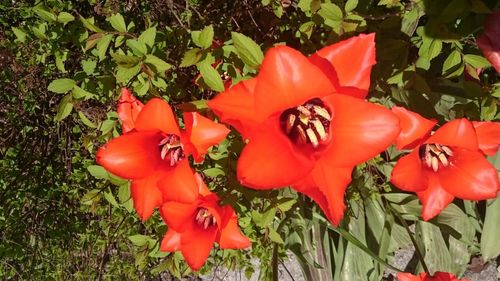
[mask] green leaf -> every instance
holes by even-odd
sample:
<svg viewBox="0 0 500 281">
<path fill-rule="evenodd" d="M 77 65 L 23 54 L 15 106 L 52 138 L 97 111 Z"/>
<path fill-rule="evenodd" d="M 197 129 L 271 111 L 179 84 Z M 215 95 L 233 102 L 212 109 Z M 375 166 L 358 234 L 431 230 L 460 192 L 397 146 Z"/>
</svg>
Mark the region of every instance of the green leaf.
<svg viewBox="0 0 500 281">
<path fill-rule="evenodd" d="M 81 198 L 80 202 L 85 205 L 91 205 L 95 202 L 98 202 L 100 199 L 100 191 L 97 189 L 93 189 L 88 192 Z"/>
<path fill-rule="evenodd" d="M 111 53 L 111 55 L 118 66 L 126 68 L 130 68 L 135 66 L 139 63 L 141 62 L 141 58 L 133 56 L 122 55 L 120 54 L 115 53 Z"/>
<path fill-rule="evenodd" d="M 221 169 L 216 167 L 211 167 L 213 168 L 210 168 L 203 170 L 203 174 L 207 176 L 212 178 L 216 178 L 218 176 L 225 176 L 225 171 Z"/>
<path fill-rule="evenodd" d="M 91 165 L 87 167 L 87 169 L 90 174 L 97 179 L 107 179 L 109 178 L 109 174 L 105 169 L 104 167 L 97 165 Z"/>
<path fill-rule="evenodd" d="M 491 260 L 495 258 L 500 255 L 500 245 L 499 241 L 500 225 L 500 197 L 495 198 L 497 199 L 487 200 L 486 214 L 482 231 L 481 239 L 480 244 L 481 249 L 481 253 L 483 257 L 486 261 Z"/>
<path fill-rule="evenodd" d="M 72 90 L 72 94 L 73 98 L 78 99 L 82 99 L 86 100 L 94 97 L 94 94 L 91 93 L 75 85 L 73 89 Z"/>
<path fill-rule="evenodd" d="M 205 61 L 200 62 L 197 66 L 202 76 L 205 83 L 212 89 L 218 92 L 223 92 L 224 90 L 224 84 L 221 77 L 217 70 L 213 68 L 210 64 L 210 63 L 205 60 Z"/>
<path fill-rule="evenodd" d="M 139 64 L 131 68 L 129 68 L 117 67 L 117 69 L 116 78 L 118 83 L 126 83 L 140 72 L 141 68 L 141 65 Z"/>
<path fill-rule="evenodd" d="M 106 53 L 108 48 L 110 44 L 112 39 L 113 39 L 113 35 L 112 34 L 108 34 L 99 39 L 99 40 L 96 45 L 97 55 L 99 59 L 99 61 L 101 61 L 106 57 Z"/>
<path fill-rule="evenodd" d="M 24 43 L 26 39 L 27 34 L 22 30 L 16 27 L 11 27 L 11 28 L 15 35 L 18 41 L 21 41 L 19 42 Z"/>
<path fill-rule="evenodd" d="M 163 60 L 153 55 L 146 55 L 146 60 L 145 58 L 144 63 L 151 67 L 157 73 L 161 75 L 164 75 L 165 71 L 166 71 L 172 67 L 172 66 Z"/>
<path fill-rule="evenodd" d="M 345 5 L 345 10 L 346 12 L 350 12 L 355 9 L 358 5 L 358 0 L 348 0 Z"/>
<path fill-rule="evenodd" d="M 214 26 L 211 25 L 207 26 L 202 30 L 198 32 L 193 32 L 192 35 L 193 42 L 199 47 L 205 49 L 209 48 L 212 44 L 214 33 L 213 27 Z"/>
<path fill-rule="evenodd" d="M 428 222 L 418 221 L 416 229 L 416 240 L 421 244 L 420 248 L 423 252 L 425 262 L 429 269 L 431 274 L 434 274 L 434 272 L 439 271 L 451 272 L 452 268 L 452 263 L 450 254 L 439 227 L 436 226 Z"/>
<path fill-rule="evenodd" d="M 58 122 L 62 121 L 65 118 L 71 113 L 73 108 L 72 97 L 70 94 L 68 94 L 62 98 L 60 103 L 59 103 L 57 112 L 55 117 L 55 121 Z"/>
<path fill-rule="evenodd" d="M 262 51 L 258 44 L 256 43 L 250 38 L 240 33 L 235 32 L 231 32 L 232 39 L 237 53 L 244 63 L 251 67 L 258 67 L 262 61 L 264 56 Z"/>
<path fill-rule="evenodd" d="M 94 34 L 93 34 L 87 38 L 85 47 L 85 51 L 92 49 L 99 41 L 105 34 L 103 33 L 96 33 Z"/>
<path fill-rule="evenodd" d="M 343 17 L 343 14 L 341 9 L 336 5 L 332 3 L 323 3 L 322 5 L 321 3 L 321 8 L 318 12 L 318 14 L 324 18 L 325 20 L 329 20 L 333 21 L 338 22 L 342 21 Z"/>
<path fill-rule="evenodd" d="M 107 20 L 116 31 L 125 33 L 126 31 L 127 33 L 127 29 L 125 21 L 122 15 L 118 13 L 114 15 L 107 18 Z"/>
<path fill-rule="evenodd" d="M 457 50 L 453 50 L 444 62 L 443 64 L 442 73 L 445 77 L 449 78 L 458 76 L 462 74 L 463 72 L 462 56 L 460 52 Z"/>
<path fill-rule="evenodd" d="M 297 201 L 293 198 L 282 198 L 278 200 L 279 204 L 278 202 L 277 208 L 283 212 L 285 212 L 291 209 Z"/>
<path fill-rule="evenodd" d="M 147 47 L 145 43 L 138 41 L 134 39 L 130 39 L 126 41 L 126 45 L 132 50 L 133 54 L 140 57 L 144 56 L 147 52 Z"/>
<path fill-rule="evenodd" d="M 271 224 L 275 218 L 276 212 L 277 211 L 276 207 L 269 207 L 264 213 L 260 213 L 256 211 L 252 211 L 252 218 L 257 226 L 261 227 L 265 227 Z"/>
<path fill-rule="evenodd" d="M 141 34 L 138 39 L 138 41 L 150 47 L 151 49 L 153 46 L 155 41 L 156 35 L 157 30 L 155 26 L 154 26 L 147 29 L 143 32 Z"/>
<path fill-rule="evenodd" d="M 491 64 L 487 59 L 482 56 L 469 54 L 465 54 L 467 55 L 464 55 L 464 62 L 468 64 L 475 68 L 484 68 L 489 67 L 492 65 Z"/>
<path fill-rule="evenodd" d="M 103 30 L 98 27 L 94 24 L 94 20 L 93 18 L 85 19 L 84 17 L 80 16 L 80 20 L 86 29 L 87 29 L 94 32 L 103 32 Z"/>
<path fill-rule="evenodd" d="M 38 38 L 42 40 L 48 40 L 48 38 L 46 34 L 45 35 L 46 31 L 47 25 L 45 22 L 37 26 L 32 26 L 31 29 L 35 36 Z"/>
<path fill-rule="evenodd" d="M 97 125 L 94 123 L 89 119 L 87 117 L 83 112 L 79 111 L 78 112 L 78 116 L 79 116 L 81 121 L 87 126 L 91 128 L 97 128 Z"/>
<path fill-rule="evenodd" d="M 57 18 L 55 14 L 49 11 L 42 5 L 38 5 L 32 8 L 32 9 L 35 14 L 42 19 L 49 22 L 53 22 L 57 20 Z"/>
<path fill-rule="evenodd" d="M 82 63 L 81 61 L 83 71 L 88 75 L 89 75 L 93 74 L 97 65 L 96 61 L 92 60 L 82 60 Z"/>
<path fill-rule="evenodd" d="M 69 13 L 65 12 L 61 12 L 57 17 L 57 21 L 61 23 L 65 24 L 67 23 L 75 20 L 75 17 Z"/>
<path fill-rule="evenodd" d="M 195 48 L 190 50 L 189 50 L 184 54 L 180 67 L 186 67 L 194 65 L 197 63 L 198 63 L 202 56 L 201 49 L 197 48 Z"/>
<path fill-rule="evenodd" d="M 66 93 L 73 89 L 76 84 L 74 80 L 66 78 L 61 78 L 63 79 L 58 79 L 51 82 L 48 86 L 48 90 L 52 92 L 59 93 Z"/>
<path fill-rule="evenodd" d="M 268 236 L 270 239 L 272 241 L 279 244 L 284 244 L 284 242 L 280 234 L 275 230 L 271 227 L 268 227 Z"/>
<path fill-rule="evenodd" d="M 119 204 L 118 203 L 111 192 L 108 191 L 103 193 L 104 194 L 104 198 L 113 206 L 117 208 L 119 208 Z"/>
<path fill-rule="evenodd" d="M 129 236 L 128 239 L 136 246 L 141 247 L 147 244 L 150 239 L 148 236 L 139 234 L 137 234 L 135 235 Z"/>
</svg>

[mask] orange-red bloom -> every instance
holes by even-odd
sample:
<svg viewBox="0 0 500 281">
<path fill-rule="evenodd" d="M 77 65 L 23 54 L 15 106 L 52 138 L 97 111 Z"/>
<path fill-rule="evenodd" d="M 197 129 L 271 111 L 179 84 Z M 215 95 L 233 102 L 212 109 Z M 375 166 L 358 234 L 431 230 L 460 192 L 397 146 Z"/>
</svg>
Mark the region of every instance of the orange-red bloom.
<svg viewBox="0 0 500 281">
<path fill-rule="evenodd" d="M 121 94 L 120 98 L 118 102 L 117 109 L 118 116 L 122 123 L 122 133 L 127 133 L 135 128 L 135 122 L 140 112 L 144 106 L 142 102 L 141 102 L 134 96 L 132 94 L 130 90 L 126 88 L 121 88 Z"/>
<path fill-rule="evenodd" d="M 193 203 L 167 202 L 162 205 L 161 212 L 162 217 L 168 226 L 168 230 L 161 243 L 160 250 L 168 252 L 181 251 L 181 252 L 189 266 L 194 270 L 198 270 L 202 267 L 209 255 L 215 241 L 223 249 L 240 249 L 250 247 L 250 240 L 240 230 L 237 221 L 237 216 L 232 207 L 228 205 L 224 206 L 219 206 L 219 198 L 207 188 L 199 174 L 195 174 L 199 189 L 199 196 Z"/>
<path fill-rule="evenodd" d="M 500 73 L 500 10 L 495 10 L 488 18 L 485 24 L 485 28 L 483 34 L 477 38 L 476 42 L 479 48 L 487 59 L 492 64 L 496 71 Z"/>
<path fill-rule="evenodd" d="M 427 273 L 423 272 L 421 273 L 417 276 L 410 274 L 412 273 L 407 273 L 399 272 L 398 274 L 397 272 L 397 277 L 398 281 L 468 281 L 468 279 L 460 279 L 456 278 L 453 274 L 445 272 L 436 272 L 433 276 L 429 276 Z"/>
<path fill-rule="evenodd" d="M 498 123 L 490 122 L 475 122 L 474 124 L 463 118 L 454 120 L 447 123 L 433 133 L 432 129 L 437 122 L 432 120 L 428 120 L 417 114 L 400 107 L 393 107 L 393 111 L 401 120 L 402 131 L 396 142 L 398 149 L 413 149 L 410 153 L 398 160 L 392 172 L 391 182 L 402 190 L 416 192 L 423 205 L 422 216 L 425 220 L 429 220 L 441 212 L 456 197 L 468 200 L 479 200 L 495 198 L 500 186 L 497 171 L 486 159 L 481 151 L 487 154 L 494 154 L 498 148 L 500 141 L 500 127 Z"/>
<path fill-rule="evenodd" d="M 182 202 L 192 202 L 197 198 L 198 188 L 192 171 L 186 158 L 190 153 L 199 159 L 205 153 L 209 146 L 216 144 L 226 137 L 229 131 L 225 126 L 216 123 L 196 113 L 185 113 L 186 132 L 182 132 L 170 107 L 165 101 L 155 98 L 149 101 L 141 110 L 135 101 L 133 96 L 128 95 L 125 90 L 126 95 L 123 100 L 132 100 L 132 103 L 120 103 L 118 109 L 120 118 L 124 125 L 126 133 L 110 141 L 98 150 L 96 157 L 97 162 L 112 173 L 123 178 L 132 180 L 131 187 L 131 194 L 134 202 L 134 206 L 142 220 L 149 218 L 155 208 L 160 206 L 165 200 L 176 200 Z"/>
<path fill-rule="evenodd" d="M 243 150 L 237 165 L 238 178 L 242 184 L 257 189 L 265 189 L 281 187 L 290 185 L 297 190 L 311 197 L 318 203 L 332 223 L 338 224 L 343 215 L 344 207 L 344 192 L 351 179 L 351 173 L 354 166 L 377 155 L 393 142 L 399 131 L 398 119 L 387 109 L 360 99 L 366 96 L 370 82 L 370 72 L 375 60 L 374 33 L 355 37 L 324 48 L 308 58 L 296 50 L 285 46 L 272 47 L 266 54 L 257 77 L 240 83 L 220 94 L 208 103 L 209 107 L 224 121 L 235 127 L 249 142 Z"/>
</svg>

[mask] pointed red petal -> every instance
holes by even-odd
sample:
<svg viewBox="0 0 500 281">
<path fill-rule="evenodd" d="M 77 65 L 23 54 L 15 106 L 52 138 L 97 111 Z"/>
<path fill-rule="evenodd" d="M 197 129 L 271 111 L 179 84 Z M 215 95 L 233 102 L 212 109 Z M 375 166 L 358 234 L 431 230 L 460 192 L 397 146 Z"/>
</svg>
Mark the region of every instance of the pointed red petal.
<svg viewBox="0 0 500 281">
<path fill-rule="evenodd" d="M 181 203 L 173 201 L 171 201 L 163 204 L 160 209 L 160 213 L 162 217 L 165 222 L 171 229 L 181 233 L 184 232 L 191 222 L 194 222 L 195 217 L 195 213 L 198 207 L 198 201 L 190 204 Z"/>
<path fill-rule="evenodd" d="M 118 102 L 117 109 L 118 116 L 122 123 L 122 133 L 128 132 L 135 128 L 135 122 L 138 116 L 144 105 L 138 100 L 133 95 L 130 90 L 126 88 L 121 88 L 121 95 Z"/>
<path fill-rule="evenodd" d="M 491 156 L 495 155 L 500 145 L 500 122 L 472 122 L 476 132 L 478 143 L 479 149 L 485 154 Z"/>
<path fill-rule="evenodd" d="M 421 191 L 427 188 L 427 180 L 426 175 L 423 171 L 421 160 L 419 156 L 418 146 L 410 153 L 406 155 L 399 159 L 394 168 L 391 174 L 391 181 L 394 185 L 403 190 L 412 192 Z"/>
<path fill-rule="evenodd" d="M 131 132 L 113 139 L 99 149 L 96 155 L 96 159 L 97 163 L 105 168 L 110 172 L 120 177 L 128 179 L 139 179 L 152 174 L 161 162 L 160 154 L 158 149 L 158 145 L 162 138 L 160 134 L 153 132 Z"/>
<path fill-rule="evenodd" d="M 181 249 L 181 240 L 182 234 L 174 231 L 173 229 L 168 229 L 167 233 L 164 236 L 161 242 L 160 249 L 161 251 L 168 252 L 173 252 L 177 251 Z"/>
<path fill-rule="evenodd" d="M 152 214 L 155 208 L 161 206 L 162 202 L 162 195 L 160 191 L 157 186 L 158 177 L 157 173 L 155 174 L 139 180 L 133 180 L 131 184 L 131 195 L 133 200 L 134 206 L 142 221 L 146 221 Z"/>
<path fill-rule="evenodd" d="M 222 227 L 219 240 L 217 241 L 222 249 L 241 249 L 250 247 L 251 243 L 248 237 L 245 236 L 241 231 L 238 225 L 238 219 L 236 214 L 233 209 L 229 206 L 225 206 L 224 208 L 227 213 L 228 211 L 230 217 L 226 225 Z"/>
<path fill-rule="evenodd" d="M 171 134 L 180 135 L 180 131 L 175 117 L 170 106 L 163 100 L 158 98 L 154 98 L 148 101 L 140 113 L 136 121 L 135 125 L 137 130 L 142 131 L 155 130 L 159 130 L 164 133 Z"/>
<path fill-rule="evenodd" d="M 314 182 L 314 179 L 312 173 L 298 183 L 293 185 L 292 188 L 298 192 L 302 193 L 308 197 L 316 203 L 320 207 L 324 214 L 330 222 L 334 221 L 331 215 L 326 196 L 321 192 Z"/>
<path fill-rule="evenodd" d="M 398 118 L 389 110 L 381 106 L 370 103 L 363 100 L 343 95 L 335 94 L 323 98 L 324 102 L 330 107 L 333 115 L 333 119 L 330 125 L 332 136 L 332 140 L 323 157 L 328 158 L 331 164 L 337 166 L 351 167 L 361 163 L 370 159 L 382 152 L 395 140 L 400 130 Z"/>
<path fill-rule="evenodd" d="M 254 94 L 255 86 L 257 82 L 256 77 L 251 79 L 240 82 L 229 89 L 219 94 L 213 99 L 207 102 L 208 105 L 222 121 L 236 128 L 241 133 L 244 138 L 248 138 L 256 125 L 258 125 L 255 112 L 254 99 Z"/>
<path fill-rule="evenodd" d="M 437 130 L 436 132 L 425 141 L 425 143 L 436 143 L 450 146 L 459 147 L 471 150 L 477 150 L 478 146 L 477 137 L 473 126 L 471 122 L 464 118 L 463 118 L 450 121 Z"/>
<path fill-rule="evenodd" d="M 213 193 L 209 190 L 204 182 L 202 177 L 199 173 L 195 173 L 195 179 L 198 186 L 199 195 L 202 196 L 208 196 L 212 194 Z"/>
<path fill-rule="evenodd" d="M 423 191 L 417 193 L 418 196 L 423 205 L 422 210 L 422 218 L 427 221 L 431 219 L 436 216 L 443 210 L 454 200 L 454 196 L 443 189 L 438 177 L 437 174 L 430 172 L 427 173 L 428 183 L 428 187 Z"/>
<path fill-rule="evenodd" d="M 362 90 L 355 96 L 363 98 L 368 94 L 368 90 L 370 85 L 370 76 L 372 67 L 376 63 L 375 44 L 375 33 L 369 34 L 362 34 L 323 48 L 310 57 L 311 61 L 318 65 L 325 65 L 321 60 L 327 60 L 333 67 L 339 83 L 343 87 L 353 87 Z M 322 66 L 326 73 L 332 72 Z"/>
<path fill-rule="evenodd" d="M 409 149 L 414 148 L 417 144 L 421 142 L 423 138 L 427 137 L 431 132 L 433 128 L 437 123 L 437 121 L 427 119 L 416 113 L 408 110 L 402 107 L 394 106 L 391 111 L 399 118 L 400 122 L 401 131 L 399 135 L 396 140 L 396 145 L 399 150 L 405 149 Z"/>
<path fill-rule="evenodd" d="M 210 227 L 205 230 L 197 226 L 196 227 L 193 222 L 192 225 L 186 232 L 183 233 L 181 241 L 182 244 L 181 248 L 182 254 L 185 259 L 187 263 L 193 271 L 198 271 L 204 264 L 209 255 L 214 243 L 217 232 L 217 227 Z"/>
<path fill-rule="evenodd" d="M 490 62 L 497 72 L 500 73 L 500 52 L 497 46 L 494 46 L 489 37 L 484 34 L 482 35 L 476 39 L 476 43 L 486 59 Z"/>
<path fill-rule="evenodd" d="M 312 159 L 306 156 L 301 152 L 296 150 L 294 146 L 281 130 L 277 116 L 269 119 L 256 129 L 250 141 L 243 150 L 238 161 L 237 168 L 237 173 L 239 181 L 244 185 L 257 189 L 268 189 L 282 187 L 289 185 L 299 180 L 306 175 L 312 170 L 314 163 Z"/>
<path fill-rule="evenodd" d="M 490 164 L 480 152 L 476 151 L 471 151 L 464 149 L 453 149 L 454 155 L 450 159 L 451 165 L 438 171 L 439 178 L 443 188 L 448 192 L 459 198 L 467 200 L 481 200 L 495 198 L 500 187 L 498 175 L 496 168 Z"/>
<path fill-rule="evenodd" d="M 402 272 L 398 272 L 397 275 L 397 280 L 400 281 L 423 281 L 423 279 L 417 276 L 413 275 L 410 273 Z"/>
<path fill-rule="evenodd" d="M 162 176 L 158 183 L 158 186 L 163 195 L 163 201 L 175 201 L 187 203 L 193 202 L 198 196 L 199 187 L 195 177 L 194 173 L 190 167 L 189 163 L 186 159 L 177 163 L 176 167 L 164 167 Z"/>
<path fill-rule="evenodd" d="M 195 160 L 203 160 L 203 155 L 206 154 L 208 149 L 212 146 L 219 144 L 227 135 L 231 131 L 224 126 L 224 125 L 216 123 L 209 119 L 195 112 L 184 112 L 184 118 L 186 133 L 190 143 L 194 146 L 195 151 L 192 152 Z"/>
<path fill-rule="evenodd" d="M 313 98 L 325 96 L 335 91 L 335 89 L 330 81 L 323 72 L 298 51 L 292 48 L 284 46 L 278 46 L 272 48 L 266 53 L 258 78 L 255 95 L 255 107 L 257 111 L 259 120 L 263 121 L 273 114 L 280 113 L 286 109 L 300 105 Z"/>
</svg>

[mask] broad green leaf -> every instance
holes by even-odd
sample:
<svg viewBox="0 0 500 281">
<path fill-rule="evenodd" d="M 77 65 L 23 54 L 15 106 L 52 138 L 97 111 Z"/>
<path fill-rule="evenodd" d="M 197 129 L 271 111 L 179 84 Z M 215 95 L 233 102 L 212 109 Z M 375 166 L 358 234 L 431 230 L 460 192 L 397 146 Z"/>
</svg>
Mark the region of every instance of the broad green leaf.
<svg viewBox="0 0 500 281">
<path fill-rule="evenodd" d="M 108 34 L 99 39 L 99 40 L 96 45 L 97 55 L 99 59 L 99 61 L 101 61 L 106 57 L 106 53 L 108 48 L 110 44 L 112 39 L 113 39 L 113 35 L 112 34 Z"/>
<path fill-rule="evenodd" d="M 431 275 L 438 271 L 452 272 L 452 263 L 450 254 L 446 244 L 439 228 L 431 223 L 422 221 L 418 221 L 416 229 L 416 241 L 420 244 L 420 248 L 423 252 L 425 262 L 430 271 Z"/>
<path fill-rule="evenodd" d="M 203 78 L 203 81 L 212 89 L 218 92 L 223 92 L 224 90 L 224 84 L 221 77 L 217 70 L 213 68 L 210 64 L 210 63 L 205 60 L 205 61 L 200 62 L 197 66 Z"/>
<path fill-rule="evenodd" d="M 134 39 L 130 39 L 126 41 L 126 45 L 131 49 L 134 54 L 135 55 L 140 57 L 144 56 L 147 52 L 147 47 L 145 43 L 138 41 Z"/>
<path fill-rule="evenodd" d="M 11 28 L 15 35 L 18 41 L 21 41 L 19 42 L 24 43 L 26 39 L 27 34 L 22 30 L 16 27 L 11 27 Z"/>
<path fill-rule="evenodd" d="M 57 17 L 57 21 L 61 23 L 65 24 L 67 23 L 75 20 L 75 18 L 72 14 L 65 12 L 61 12 Z"/>
<path fill-rule="evenodd" d="M 104 194 L 104 198 L 113 206 L 117 208 L 119 208 L 119 204 L 118 203 L 111 192 L 109 191 L 102 193 Z"/>
<path fill-rule="evenodd" d="M 99 32 L 103 32 L 103 30 L 98 27 L 94 24 L 94 20 L 93 18 L 85 19 L 84 17 L 80 16 L 80 20 L 84 26 L 85 28 L 89 30 L 97 33 Z"/>
<path fill-rule="evenodd" d="M 114 15 L 107 18 L 107 20 L 116 31 L 121 32 L 127 32 L 127 29 L 125 21 L 122 15 L 118 13 Z"/>
<path fill-rule="evenodd" d="M 194 43 L 199 47 L 205 49 L 209 48 L 211 45 L 213 40 L 214 34 L 213 25 L 208 25 L 210 26 L 207 26 L 202 30 L 198 33 L 195 33 L 192 37 Z"/>
<path fill-rule="evenodd" d="M 81 61 L 83 71 L 88 75 L 89 75 L 93 74 L 97 65 L 96 61 L 92 60 L 88 59 L 90 60 L 82 60 L 82 63 Z"/>
<path fill-rule="evenodd" d="M 135 235 L 129 236 L 128 239 L 136 246 L 141 247 L 147 244 L 150 238 L 148 236 L 139 234 L 137 234 Z"/>
<path fill-rule="evenodd" d="M 93 34 L 87 38 L 85 47 L 85 51 L 92 49 L 99 41 L 105 34 L 103 33 L 96 33 L 94 34 Z"/>
<path fill-rule="evenodd" d="M 58 79 L 51 82 L 48 86 L 48 90 L 52 92 L 59 93 L 66 93 L 72 90 L 76 84 L 74 80 L 66 78 L 61 78 L 63 79 Z"/>
<path fill-rule="evenodd" d="M 464 61 L 468 64 L 475 68 L 484 68 L 489 67 L 492 65 L 491 64 L 487 59 L 482 56 L 469 54 L 465 54 L 467 55 L 464 55 Z"/>
<path fill-rule="evenodd" d="M 44 20 L 49 22 L 53 22 L 57 20 L 57 18 L 55 14 L 47 10 L 44 6 L 40 4 L 32 8 L 33 12 L 39 17 Z"/>
<path fill-rule="evenodd" d="M 268 236 L 270 239 L 272 241 L 279 244 L 284 244 L 284 242 L 280 234 L 275 230 L 271 227 L 268 227 Z"/>
<path fill-rule="evenodd" d="M 321 3 L 321 8 L 318 12 L 318 14 L 324 18 L 325 20 L 329 20 L 333 21 L 338 22 L 342 21 L 343 17 L 343 14 L 341 9 L 336 5 L 332 3 L 323 3 L 322 5 Z"/>
<path fill-rule="evenodd" d="M 81 121 L 87 126 L 91 128 L 97 128 L 97 125 L 94 123 L 89 119 L 87 117 L 82 111 L 78 111 L 78 115 L 79 115 Z"/>
<path fill-rule="evenodd" d="M 348 0 L 345 5 L 345 10 L 346 12 L 350 12 L 355 9 L 358 5 L 358 0 Z"/>
<path fill-rule="evenodd" d="M 141 58 L 133 56 L 123 55 L 115 53 L 111 53 L 111 57 L 112 56 L 114 61 L 116 62 L 118 66 L 126 68 L 130 68 L 135 66 L 139 63 L 141 62 Z"/>
<path fill-rule="evenodd" d="M 258 67 L 261 63 L 264 57 L 260 46 L 256 43 L 250 38 L 240 33 L 235 32 L 231 32 L 232 39 L 238 56 L 242 59 L 244 63 L 251 67 Z"/>
<path fill-rule="evenodd" d="M 146 60 L 145 58 L 144 63 L 153 68 L 153 70 L 157 73 L 161 75 L 164 75 L 165 71 L 166 71 L 172 67 L 172 66 L 163 60 L 153 55 L 146 55 Z"/>
<path fill-rule="evenodd" d="M 88 172 L 94 177 L 97 179 L 107 179 L 109 178 L 109 174 L 104 168 L 104 167 L 97 165 L 91 165 L 87 167 Z"/>
<path fill-rule="evenodd" d="M 94 97 L 94 94 L 91 93 L 85 90 L 80 87 L 75 85 L 73 89 L 72 90 L 72 94 L 73 98 L 78 99 L 82 99 L 86 100 Z"/>
<path fill-rule="evenodd" d="M 44 23 L 40 24 L 37 26 L 32 26 L 31 29 L 35 36 L 40 39 L 43 40 L 48 40 L 48 38 L 46 34 L 45 35 L 46 31 L 47 25 L 44 21 Z"/>
<path fill-rule="evenodd" d="M 449 78 L 458 76 L 462 74 L 463 72 L 463 68 L 462 57 L 461 53 L 457 50 L 453 50 L 444 62 L 443 64 L 442 73 L 445 77 Z"/>
<path fill-rule="evenodd" d="M 91 205 L 95 202 L 99 201 L 100 197 L 100 191 L 97 189 L 93 189 L 88 192 L 81 198 L 80 202 L 85 205 Z"/>
<path fill-rule="evenodd" d="M 285 212 L 291 209 L 297 201 L 296 199 L 292 198 L 282 198 L 278 200 L 278 203 L 277 207 L 280 211 Z"/>
<path fill-rule="evenodd" d="M 141 71 L 141 65 L 139 64 L 131 68 L 129 68 L 117 67 L 116 78 L 118 83 L 126 83 L 135 76 Z"/>
<path fill-rule="evenodd" d="M 257 226 L 262 227 L 264 227 L 270 225 L 274 219 L 276 214 L 276 208 L 274 207 L 269 207 L 264 213 L 260 213 L 256 211 L 252 211 L 252 218 Z"/>
<path fill-rule="evenodd" d="M 201 49 L 197 48 L 196 48 L 186 51 L 181 62 L 180 67 L 186 67 L 194 65 L 197 63 L 198 63 L 202 56 Z"/>
<path fill-rule="evenodd" d="M 62 98 L 58 106 L 58 109 L 55 117 L 55 121 L 58 122 L 62 121 L 65 118 L 72 112 L 73 107 L 72 98 L 71 94 L 68 94 Z"/>
<path fill-rule="evenodd" d="M 225 176 L 225 171 L 221 169 L 216 167 L 211 167 L 213 168 L 210 168 L 203 170 L 203 174 L 207 176 L 212 178 L 216 178 L 218 176 Z"/>
<path fill-rule="evenodd" d="M 129 200 L 131 195 L 130 190 L 130 185 L 128 181 L 124 184 L 123 184 L 119 187 L 118 194 L 118 198 L 119 200 L 122 204 Z"/>
<path fill-rule="evenodd" d="M 141 34 L 138 39 L 138 41 L 150 47 L 151 49 L 153 46 L 155 41 L 156 35 L 157 30 L 155 26 L 154 26 L 147 29 L 143 32 Z"/>
<path fill-rule="evenodd" d="M 497 199 L 487 200 L 486 214 L 484 222 L 480 244 L 481 248 L 481 254 L 485 260 L 491 260 L 495 258 L 500 255 L 500 245 L 499 241 L 500 227 L 500 197 L 495 198 Z"/>
</svg>

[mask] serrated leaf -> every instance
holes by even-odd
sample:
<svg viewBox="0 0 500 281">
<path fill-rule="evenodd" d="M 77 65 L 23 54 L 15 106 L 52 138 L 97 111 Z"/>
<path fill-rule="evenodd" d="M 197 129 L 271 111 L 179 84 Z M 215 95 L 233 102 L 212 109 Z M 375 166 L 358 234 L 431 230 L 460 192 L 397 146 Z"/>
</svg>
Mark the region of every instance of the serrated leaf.
<svg viewBox="0 0 500 281">
<path fill-rule="evenodd" d="M 132 50 L 133 54 L 140 57 L 144 56 L 147 52 L 147 47 L 145 43 L 137 41 L 138 40 L 132 39 L 130 39 L 126 41 L 126 45 Z"/>
<path fill-rule="evenodd" d="M 72 112 L 73 107 L 72 98 L 71 94 L 68 94 L 62 98 L 58 106 L 58 109 L 55 117 L 55 121 L 58 122 L 62 121 L 65 118 Z"/>
<path fill-rule="evenodd" d="M 196 48 L 186 51 L 181 62 L 180 67 L 186 67 L 194 65 L 197 63 L 198 63 L 202 56 L 201 49 L 197 48 Z"/>
<path fill-rule="evenodd" d="M 57 17 L 57 21 L 61 23 L 65 24 L 67 23 L 75 20 L 75 18 L 72 14 L 65 12 L 61 12 Z"/>
<path fill-rule="evenodd" d="M 213 25 L 208 25 L 210 26 L 207 26 L 193 37 L 193 41 L 197 46 L 201 48 L 206 49 L 210 47 L 212 43 L 214 34 Z"/>
<path fill-rule="evenodd" d="M 157 30 L 155 26 L 147 29 L 143 32 L 141 34 L 138 39 L 138 41 L 143 43 L 151 48 L 153 47 L 155 41 L 156 35 Z"/>
<path fill-rule="evenodd" d="M 271 227 L 268 227 L 268 236 L 270 239 L 272 241 L 279 244 L 284 244 L 284 242 L 281 236 L 278 232 Z"/>
<path fill-rule="evenodd" d="M 83 71 L 88 75 L 89 75 L 93 74 L 97 65 L 97 63 L 93 60 L 82 60 L 82 63 L 81 61 Z"/>
<path fill-rule="evenodd" d="M 125 21 L 122 15 L 118 13 L 114 15 L 107 18 L 107 20 L 116 31 L 121 32 L 127 32 L 127 29 Z"/>
<path fill-rule="evenodd" d="M 91 128 L 97 128 L 97 125 L 94 123 L 89 119 L 87 117 L 83 112 L 79 111 L 78 110 L 78 114 L 82 123 Z"/>
<path fill-rule="evenodd" d="M 117 67 L 116 78 L 118 83 L 126 83 L 140 72 L 141 68 L 141 65 L 139 64 L 131 68 L 129 68 Z"/>
<path fill-rule="evenodd" d="M 277 208 L 283 212 L 286 212 L 292 208 L 293 206 L 297 201 L 293 198 L 281 198 L 278 202 Z"/>
<path fill-rule="evenodd" d="M 61 78 L 63 79 L 58 79 L 51 82 L 48 86 L 48 90 L 52 92 L 59 93 L 66 93 L 73 89 L 76 84 L 76 83 L 73 79 L 65 78 Z"/>
<path fill-rule="evenodd" d="M 107 179 L 109 178 L 109 174 L 105 169 L 104 167 L 97 165 L 91 165 L 87 167 L 87 169 L 90 174 L 97 179 Z"/>
<path fill-rule="evenodd" d="M 212 89 L 216 91 L 220 92 L 224 91 L 224 84 L 221 77 L 217 70 L 216 70 L 206 61 L 200 62 L 197 66 L 200 72 L 205 83 Z"/>
<path fill-rule="evenodd" d="M 240 33 L 235 32 L 231 32 L 232 39 L 237 53 L 244 63 L 251 67 L 258 67 L 261 63 L 264 57 L 263 53 L 259 45 L 250 38 Z"/>
<path fill-rule="evenodd" d="M 108 34 L 99 39 L 96 45 L 97 55 L 99 59 L 99 61 L 101 61 L 106 57 L 106 53 L 109 46 L 113 38 L 113 36 L 112 34 Z"/>
<path fill-rule="evenodd" d="M 11 27 L 12 30 L 16 37 L 19 42 L 24 43 L 26 39 L 27 34 L 22 30 L 16 27 Z"/>
<path fill-rule="evenodd" d="M 93 18 L 85 19 L 84 17 L 80 16 L 80 20 L 86 29 L 87 29 L 94 32 L 103 32 L 103 30 L 98 27 L 94 24 L 94 20 Z"/>
<path fill-rule="evenodd" d="M 164 75 L 165 71 L 166 71 L 172 67 L 172 66 L 163 60 L 153 55 L 146 55 L 146 60 L 145 58 L 144 63 L 152 67 L 155 72 L 161 75 Z"/>
<path fill-rule="evenodd" d="M 44 7 L 42 5 L 38 5 L 32 8 L 32 9 L 35 14 L 42 19 L 49 22 L 53 22 L 56 21 L 57 18 L 55 14 L 49 11 Z"/>
</svg>

